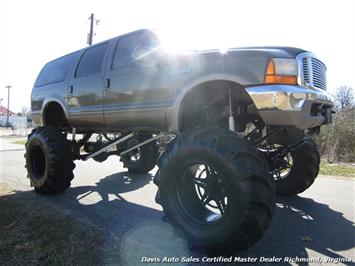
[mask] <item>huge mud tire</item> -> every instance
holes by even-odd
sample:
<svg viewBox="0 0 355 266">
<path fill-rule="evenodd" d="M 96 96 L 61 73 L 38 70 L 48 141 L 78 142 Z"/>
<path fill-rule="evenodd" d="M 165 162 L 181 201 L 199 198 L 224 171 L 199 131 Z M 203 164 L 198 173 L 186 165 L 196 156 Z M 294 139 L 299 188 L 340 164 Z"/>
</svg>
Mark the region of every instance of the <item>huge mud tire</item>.
<svg viewBox="0 0 355 266">
<path fill-rule="evenodd" d="M 206 248 L 211 251 L 223 253 L 230 253 L 240 250 L 246 250 L 261 238 L 271 223 L 275 204 L 274 199 L 275 191 L 274 182 L 268 172 L 265 160 L 259 156 L 255 148 L 233 132 L 220 128 L 194 129 L 179 136 L 169 144 L 165 152 L 158 161 L 159 170 L 153 180 L 158 187 L 156 199 L 157 203 L 161 204 L 167 219 L 173 224 L 178 231 L 182 232 L 189 242 L 190 247 Z M 201 187 L 205 188 L 201 193 Z"/>
<path fill-rule="evenodd" d="M 120 157 L 120 159 L 123 163 L 125 168 L 126 168 L 132 173 L 147 173 L 155 167 L 159 153 L 158 152 L 158 146 L 156 141 L 152 141 Z M 120 148 L 124 150 L 129 148 L 153 137 L 151 134 L 140 134 L 129 140 Z"/>
<path fill-rule="evenodd" d="M 74 177 L 73 172 L 75 165 L 73 161 L 73 155 L 71 145 L 64 134 L 55 127 L 47 126 L 35 128 L 29 135 L 26 145 L 25 162 L 26 160 L 27 175 L 36 192 L 42 194 L 56 194 L 61 192 L 70 187 L 71 181 Z"/>
<path fill-rule="evenodd" d="M 293 196 L 303 192 L 311 186 L 314 182 L 319 172 L 320 160 L 320 156 L 317 150 L 316 144 L 314 143 L 312 139 L 305 139 L 302 145 L 299 146 L 290 152 L 292 159 L 292 164 L 287 175 L 279 179 L 275 178 L 276 187 L 276 191 L 277 195 L 284 196 Z"/>
</svg>

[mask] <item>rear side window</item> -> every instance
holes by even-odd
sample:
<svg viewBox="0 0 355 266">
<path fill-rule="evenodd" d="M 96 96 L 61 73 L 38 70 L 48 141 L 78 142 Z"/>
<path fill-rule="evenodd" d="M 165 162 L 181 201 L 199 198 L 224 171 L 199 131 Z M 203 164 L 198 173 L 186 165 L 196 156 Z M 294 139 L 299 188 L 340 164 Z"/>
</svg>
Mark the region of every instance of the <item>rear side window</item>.
<svg viewBox="0 0 355 266">
<path fill-rule="evenodd" d="M 154 36 L 148 35 L 150 34 L 143 34 L 133 35 L 125 37 L 119 40 L 115 50 L 114 56 L 111 68 L 115 69 L 129 65 L 135 62 L 134 54 L 137 49 L 141 47 L 153 49 L 159 46 L 159 40 Z"/>
<path fill-rule="evenodd" d="M 98 74 L 101 72 L 103 60 L 104 58 L 108 43 L 105 43 L 100 45 L 90 48 L 86 50 L 81 58 L 76 70 L 75 77 L 83 77 L 91 75 Z"/>
<path fill-rule="evenodd" d="M 37 87 L 46 85 L 58 82 L 64 81 L 68 73 L 69 69 L 78 53 L 73 53 L 60 58 L 59 58 L 48 63 L 44 66 L 37 79 L 36 84 Z"/>
<path fill-rule="evenodd" d="M 132 61 L 132 55 L 133 51 L 137 44 L 137 37 L 138 36 L 134 35 L 133 36 L 129 36 L 119 40 L 118 44 L 116 48 L 114 57 L 112 65 L 112 69 L 115 69 L 124 66 L 129 65 Z"/>
</svg>

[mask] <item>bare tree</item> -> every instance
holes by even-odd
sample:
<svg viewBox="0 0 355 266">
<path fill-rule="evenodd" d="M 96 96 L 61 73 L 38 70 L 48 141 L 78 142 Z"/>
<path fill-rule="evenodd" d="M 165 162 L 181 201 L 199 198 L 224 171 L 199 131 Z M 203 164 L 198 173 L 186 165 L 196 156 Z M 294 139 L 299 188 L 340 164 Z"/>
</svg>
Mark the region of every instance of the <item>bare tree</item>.
<svg viewBox="0 0 355 266">
<path fill-rule="evenodd" d="M 336 89 L 335 96 L 335 102 L 337 106 L 340 110 L 344 110 L 345 109 L 353 106 L 354 95 L 352 87 L 346 86 L 341 86 Z"/>
<path fill-rule="evenodd" d="M 22 106 L 21 109 L 21 115 L 23 116 L 27 116 L 29 111 L 29 108 L 26 106 Z"/>
</svg>

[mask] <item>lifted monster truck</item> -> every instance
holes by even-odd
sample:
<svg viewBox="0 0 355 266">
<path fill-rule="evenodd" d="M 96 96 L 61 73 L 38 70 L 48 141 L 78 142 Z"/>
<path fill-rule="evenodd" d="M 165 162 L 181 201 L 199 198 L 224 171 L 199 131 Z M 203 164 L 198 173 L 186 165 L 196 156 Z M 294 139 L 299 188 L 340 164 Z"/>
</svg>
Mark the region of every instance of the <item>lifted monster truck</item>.
<svg viewBox="0 0 355 266">
<path fill-rule="evenodd" d="M 331 122 L 332 103 L 326 91 L 326 66 L 313 54 L 297 48 L 279 47 L 259 47 L 230 49 L 223 53 L 217 50 L 176 55 L 170 54 L 164 49 L 155 33 L 148 30 L 139 30 L 80 50 L 47 63 L 39 74 L 32 92 L 32 116 L 37 126 L 28 137 L 25 156 L 28 176 L 36 192 L 43 194 L 59 193 L 69 187 L 73 177 L 74 159 L 103 161 L 110 155 L 118 155 L 130 172 L 146 173 L 158 165 L 159 169 L 153 179 L 158 188 L 156 201 L 161 204 L 169 221 L 184 233 L 191 246 L 233 251 L 246 249 L 262 237 L 273 217 L 275 188 L 277 193 L 283 195 L 294 195 L 305 190 L 314 182 L 319 170 L 319 155 L 313 142 L 308 136 L 319 131 L 320 126 Z"/>
</svg>

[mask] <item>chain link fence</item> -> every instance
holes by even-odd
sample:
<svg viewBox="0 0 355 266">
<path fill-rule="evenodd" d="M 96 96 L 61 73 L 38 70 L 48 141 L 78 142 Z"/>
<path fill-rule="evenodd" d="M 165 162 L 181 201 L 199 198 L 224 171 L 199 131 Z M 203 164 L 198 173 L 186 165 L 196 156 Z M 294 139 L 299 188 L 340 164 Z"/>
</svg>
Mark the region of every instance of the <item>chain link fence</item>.
<svg viewBox="0 0 355 266">
<path fill-rule="evenodd" d="M 34 126 L 32 121 L 29 121 L 27 117 L 15 116 L 10 116 L 9 119 L 9 123 L 7 126 L 7 117 L 5 116 L 0 116 L 0 126 L 5 129 L 6 128 L 8 129 L 5 135 L 22 136 L 27 136 L 31 131 Z"/>
</svg>

